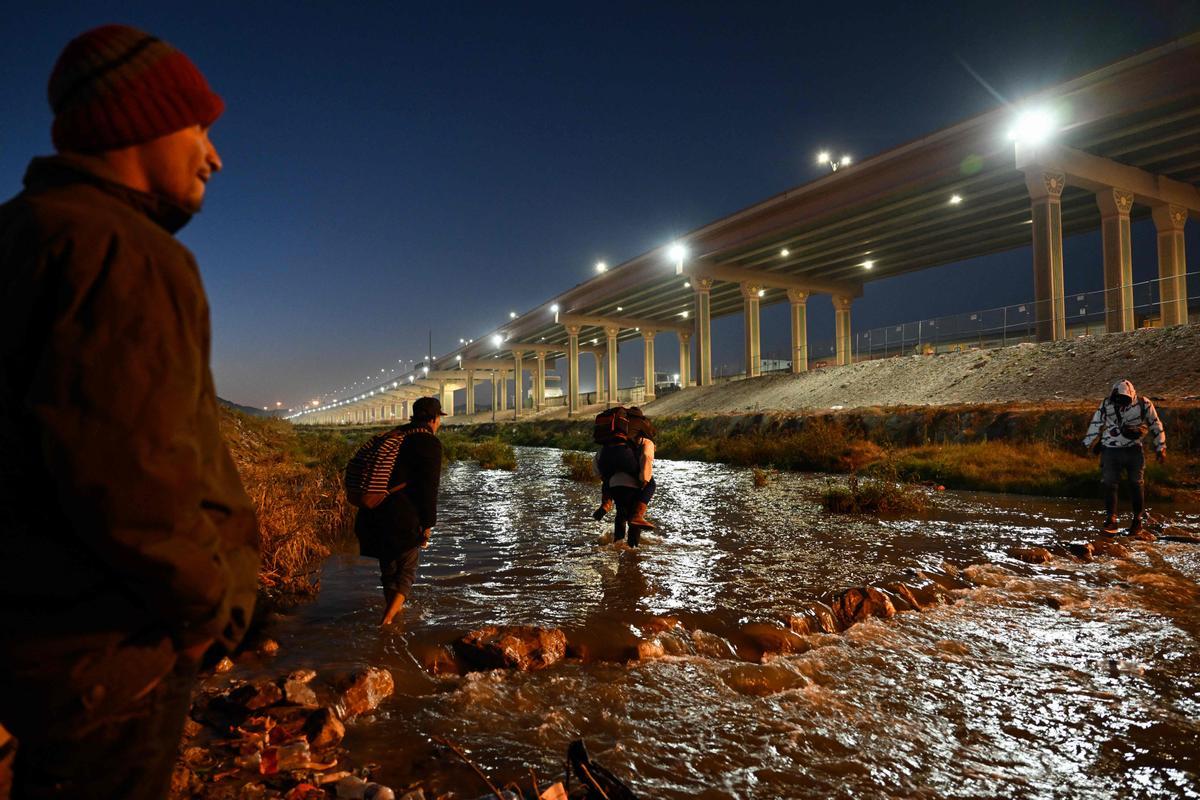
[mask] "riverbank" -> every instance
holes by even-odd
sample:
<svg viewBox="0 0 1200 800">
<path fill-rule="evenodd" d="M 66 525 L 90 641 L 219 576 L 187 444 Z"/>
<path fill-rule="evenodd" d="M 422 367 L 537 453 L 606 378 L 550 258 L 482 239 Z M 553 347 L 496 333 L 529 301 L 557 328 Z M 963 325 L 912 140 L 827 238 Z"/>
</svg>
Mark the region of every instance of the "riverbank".
<svg viewBox="0 0 1200 800">
<path fill-rule="evenodd" d="M 1095 406 L 1077 403 L 1032 406 L 1010 404 L 874 408 L 818 413 L 770 413 L 656 417 L 658 457 L 814 472 L 885 474 L 909 481 L 934 483 L 950 488 L 1051 496 L 1092 498 L 1101 496 L 1096 459 L 1085 452 L 1079 441 Z M 1200 402 L 1166 402 L 1158 409 L 1168 432 L 1169 458 L 1166 464 L 1147 463 L 1147 487 L 1150 500 L 1200 503 Z M 479 440 L 498 438 L 511 444 L 593 450 L 590 419 L 539 419 L 520 422 L 490 423 L 453 427 L 453 434 Z"/>
</svg>

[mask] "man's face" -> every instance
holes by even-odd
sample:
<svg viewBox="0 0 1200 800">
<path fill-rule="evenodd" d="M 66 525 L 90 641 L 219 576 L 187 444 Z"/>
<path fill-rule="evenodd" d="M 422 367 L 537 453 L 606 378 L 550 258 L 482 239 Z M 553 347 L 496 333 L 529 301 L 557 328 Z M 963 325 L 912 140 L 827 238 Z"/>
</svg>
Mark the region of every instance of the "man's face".
<svg viewBox="0 0 1200 800">
<path fill-rule="evenodd" d="M 208 135 L 208 128 L 194 125 L 140 145 L 139 150 L 141 164 L 151 193 L 170 201 L 193 213 L 199 211 L 203 202 L 207 182 L 211 175 L 222 168 L 222 162 Z"/>
<path fill-rule="evenodd" d="M 435 416 L 430 422 L 430 429 L 432 433 L 437 433 L 441 425 L 441 416 Z"/>
</svg>

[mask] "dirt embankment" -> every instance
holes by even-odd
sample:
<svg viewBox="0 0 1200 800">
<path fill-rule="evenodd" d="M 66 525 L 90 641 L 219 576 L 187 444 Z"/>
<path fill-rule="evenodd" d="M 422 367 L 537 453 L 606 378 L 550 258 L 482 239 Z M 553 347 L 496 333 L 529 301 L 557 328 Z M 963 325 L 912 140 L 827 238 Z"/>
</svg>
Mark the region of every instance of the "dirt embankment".
<svg viewBox="0 0 1200 800">
<path fill-rule="evenodd" d="M 1200 325 L 1163 329 L 1146 329 L 1127 333 L 928 356 L 918 355 L 872 361 L 798 374 L 774 375 L 699 388 L 668 395 L 646 406 L 652 416 L 699 415 L 756 412 L 788 412 L 914 405 L 1097 403 L 1118 379 L 1130 379 L 1139 391 L 1169 404 L 1200 400 Z"/>
</svg>

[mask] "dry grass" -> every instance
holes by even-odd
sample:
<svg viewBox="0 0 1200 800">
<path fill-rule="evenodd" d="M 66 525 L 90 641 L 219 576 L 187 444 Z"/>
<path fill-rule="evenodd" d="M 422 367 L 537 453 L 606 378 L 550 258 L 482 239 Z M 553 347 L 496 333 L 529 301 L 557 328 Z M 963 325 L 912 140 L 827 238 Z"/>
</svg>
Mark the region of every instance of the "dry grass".
<svg viewBox="0 0 1200 800">
<path fill-rule="evenodd" d="M 568 469 L 568 477 L 574 481 L 588 483 L 600 481 L 593 468 L 593 458 L 590 454 L 577 451 L 566 450 L 562 452 L 561 458 L 562 464 Z"/>
<path fill-rule="evenodd" d="M 822 505 L 826 511 L 835 513 L 870 514 L 912 514 L 922 512 L 926 506 L 926 497 L 920 489 L 913 485 L 878 479 L 860 479 L 856 474 L 852 474 L 845 485 L 831 483 L 821 497 Z"/>
<path fill-rule="evenodd" d="M 306 593 L 316 589 L 315 571 L 336 540 L 346 532 L 354 510 L 346 501 L 341 481 L 343 467 L 360 440 L 334 432 L 305 431 L 280 420 L 259 418 L 222 408 L 221 426 L 246 490 L 256 507 L 261 534 L 262 565 L 259 580 L 264 589 L 285 593 Z"/>
</svg>

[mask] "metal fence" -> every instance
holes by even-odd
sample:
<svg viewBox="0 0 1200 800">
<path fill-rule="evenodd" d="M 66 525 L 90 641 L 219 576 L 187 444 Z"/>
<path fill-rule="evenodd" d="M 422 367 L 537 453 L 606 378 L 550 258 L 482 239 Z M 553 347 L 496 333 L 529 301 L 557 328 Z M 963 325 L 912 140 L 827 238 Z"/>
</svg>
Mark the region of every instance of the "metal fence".
<svg viewBox="0 0 1200 800">
<path fill-rule="evenodd" d="M 990 348 L 1038 340 L 1038 325 L 1046 326 L 1047 311 L 1033 301 L 996 308 L 938 317 L 860 331 L 853 335 L 852 350 L 854 361 L 918 353 L 933 353 L 972 348 Z M 1160 279 L 1155 279 L 1115 289 L 1107 289 L 1067 295 L 1064 299 L 1066 329 L 1069 336 L 1100 334 L 1109 330 L 1109 318 L 1116 313 L 1107 310 L 1106 299 L 1114 293 L 1126 291 L 1132 313 L 1134 327 L 1156 327 L 1161 324 Z M 1200 273 L 1186 274 L 1191 291 L 1184 302 L 1186 307 L 1200 306 L 1200 281 L 1194 280 Z M 828 353 L 818 354 L 826 359 L 834 354 L 831 343 Z M 1187 316 L 1192 322 L 1198 314 L 1192 312 Z"/>
</svg>

